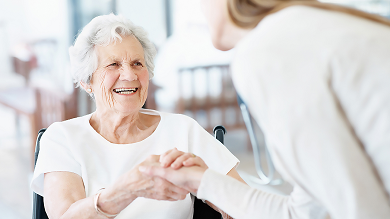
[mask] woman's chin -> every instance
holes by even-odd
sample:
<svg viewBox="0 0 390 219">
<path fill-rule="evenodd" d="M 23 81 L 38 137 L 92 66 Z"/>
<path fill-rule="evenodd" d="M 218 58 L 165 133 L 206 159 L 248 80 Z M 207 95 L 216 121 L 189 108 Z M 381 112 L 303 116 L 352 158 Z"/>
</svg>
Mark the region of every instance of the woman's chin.
<svg viewBox="0 0 390 219">
<path fill-rule="evenodd" d="M 221 39 L 213 39 L 212 42 L 214 47 L 219 50 L 223 51 L 227 51 L 233 49 L 234 47 L 234 45 L 231 45 L 227 42 L 225 42 Z"/>
</svg>

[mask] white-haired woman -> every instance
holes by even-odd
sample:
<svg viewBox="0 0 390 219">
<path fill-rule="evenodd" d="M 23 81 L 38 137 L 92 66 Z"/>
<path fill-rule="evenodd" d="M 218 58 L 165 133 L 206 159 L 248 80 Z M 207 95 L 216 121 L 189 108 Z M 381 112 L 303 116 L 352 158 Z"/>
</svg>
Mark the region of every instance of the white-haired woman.
<svg viewBox="0 0 390 219">
<path fill-rule="evenodd" d="M 186 116 L 141 109 L 146 100 L 149 80 L 153 75 L 155 49 L 142 28 L 135 25 L 123 17 L 111 14 L 94 18 L 82 31 L 69 51 L 74 81 L 94 98 L 97 110 L 92 114 L 62 122 L 52 124 L 41 138 L 41 147 L 32 182 L 32 187 L 35 192 L 44 196 L 45 208 L 50 218 L 154 218 L 192 218 L 193 203 L 188 191 L 178 187 L 158 177 L 150 177 L 140 173 L 137 168 L 140 163 L 159 162 L 159 155 L 170 149 L 189 152 L 188 156 L 200 156 L 217 172 L 230 175 L 237 179 L 242 180 L 234 168 L 239 161 L 221 144 L 203 129 L 193 120 Z"/>
<path fill-rule="evenodd" d="M 321 219 L 325 218 L 344 219 L 390 219 L 390 21 L 384 18 L 341 6 L 321 3 L 314 0 L 204 0 L 203 4 L 215 47 L 222 50 L 236 48 L 236 53 L 232 66 L 232 75 L 235 86 L 254 118 L 262 128 L 276 168 L 286 180 L 295 187 L 290 196 L 280 196 L 251 188 L 233 179 L 209 170 L 199 158 L 193 160 L 191 166 L 175 171 L 171 168 L 162 168 L 157 163 L 140 169 L 152 175 L 159 175 L 197 194 L 199 198 L 209 200 L 234 218 L 293 219 Z M 176 156 L 168 154 L 169 160 L 175 160 Z"/>
</svg>

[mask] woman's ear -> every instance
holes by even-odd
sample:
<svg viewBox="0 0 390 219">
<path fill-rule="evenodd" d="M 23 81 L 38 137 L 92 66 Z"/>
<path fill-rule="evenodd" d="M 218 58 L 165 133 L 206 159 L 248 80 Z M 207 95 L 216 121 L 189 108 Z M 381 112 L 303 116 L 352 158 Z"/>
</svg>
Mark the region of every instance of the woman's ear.
<svg viewBox="0 0 390 219">
<path fill-rule="evenodd" d="M 87 93 L 92 93 L 92 89 L 91 86 L 81 81 L 80 84 Z"/>
</svg>

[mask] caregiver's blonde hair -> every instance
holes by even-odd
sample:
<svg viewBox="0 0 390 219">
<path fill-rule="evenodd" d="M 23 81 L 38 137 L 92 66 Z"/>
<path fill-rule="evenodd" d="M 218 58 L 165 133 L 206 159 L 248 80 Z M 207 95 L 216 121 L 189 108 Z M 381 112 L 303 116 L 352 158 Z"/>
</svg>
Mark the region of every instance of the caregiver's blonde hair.
<svg viewBox="0 0 390 219">
<path fill-rule="evenodd" d="M 331 10 L 345 13 L 360 17 L 376 22 L 386 25 L 390 27 L 390 20 L 378 15 L 375 15 L 347 7 L 338 5 L 325 3 L 321 3 L 316 0 L 228 0 L 228 12 L 233 23 L 242 28 L 253 28 L 266 16 L 281 10 L 287 7 L 296 5 L 300 5 L 313 7 L 321 9 Z"/>
</svg>

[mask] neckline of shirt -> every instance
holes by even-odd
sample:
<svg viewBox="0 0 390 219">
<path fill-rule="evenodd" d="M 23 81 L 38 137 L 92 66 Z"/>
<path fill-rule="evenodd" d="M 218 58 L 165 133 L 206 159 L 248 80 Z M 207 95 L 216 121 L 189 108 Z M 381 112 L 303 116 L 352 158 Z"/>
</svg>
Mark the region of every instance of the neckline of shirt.
<svg viewBox="0 0 390 219">
<path fill-rule="evenodd" d="M 156 133 L 160 132 L 160 127 L 162 123 L 164 118 L 163 113 L 159 112 L 155 110 L 147 109 L 140 109 L 140 113 L 151 115 L 158 115 L 160 116 L 160 120 L 159 123 L 156 128 L 152 133 L 152 134 L 147 137 L 144 139 L 138 142 L 123 144 L 118 144 L 110 142 L 97 132 L 96 131 L 90 124 L 89 121 L 91 117 L 94 112 L 90 114 L 86 115 L 86 120 L 84 121 L 88 127 L 89 131 L 93 133 L 92 134 L 106 143 L 110 145 L 118 147 L 125 146 L 131 146 L 143 143 L 149 139 L 153 138 L 154 135 L 156 135 Z"/>
</svg>

